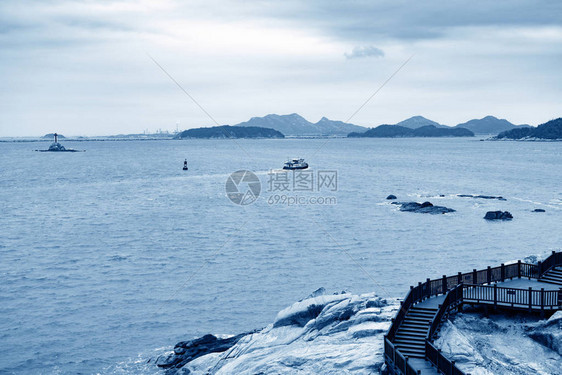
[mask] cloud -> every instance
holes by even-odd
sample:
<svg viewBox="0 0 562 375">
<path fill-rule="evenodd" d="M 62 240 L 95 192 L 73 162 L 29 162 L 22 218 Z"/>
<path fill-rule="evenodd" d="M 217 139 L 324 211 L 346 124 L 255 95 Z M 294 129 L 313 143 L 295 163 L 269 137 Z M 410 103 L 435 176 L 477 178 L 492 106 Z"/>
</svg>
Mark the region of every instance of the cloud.
<svg viewBox="0 0 562 375">
<path fill-rule="evenodd" d="M 459 0 L 408 3 L 404 0 L 356 0 L 351 3 L 333 0 L 278 0 L 247 2 L 231 0 L 191 0 L 188 4 L 179 0 L 117 0 L 110 2 L 63 0 L 1 0 L 0 5 L 0 70 L 3 80 L 0 90 L 0 136 L 19 135 L 39 135 L 56 130 L 64 134 L 102 134 L 136 132 L 148 128 L 173 129 L 179 120 L 183 127 L 211 126 L 208 120 L 146 56 L 148 51 L 221 123 L 238 123 L 260 114 L 297 112 L 308 118 L 326 117 L 344 119 L 412 54 L 416 57 L 353 120 L 364 126 L 398 122 L 404 118 L 422 113 L 439 122 L 454 124 L 489 113 L 515 122 L 536 124 L 558 115 L 562 83 L 559 63 L 562 52 L 562 1 L 544 0 L 539 8 L 532 0 L 508 0 L 463 2 Z"/>
<path fill-rule="evenodd" d="M 364 46 L 362 47 L 354 47 L 351 53 L 345 53 L 346 58 L 349 59 L 363 58 L 370 57 L 374 57 L 378 58 L 380 57 L 384 57 L 384 52 L 380 49 L 373 46 Z"/>
</svg>

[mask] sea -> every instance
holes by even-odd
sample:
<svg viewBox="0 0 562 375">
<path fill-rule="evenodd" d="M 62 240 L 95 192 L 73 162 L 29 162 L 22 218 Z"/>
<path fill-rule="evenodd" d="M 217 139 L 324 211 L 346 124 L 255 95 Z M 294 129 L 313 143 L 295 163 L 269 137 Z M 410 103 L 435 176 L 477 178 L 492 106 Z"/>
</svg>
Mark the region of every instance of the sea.
<svg viewBox="0 0 562 375">
<path fill-rule="evenodd" d="M 0 374 L 162 374 L 153 360 L 179 342 L 208 334 L 235 334 L 265 327 L 274 320 L 277 312 L 324 286 L 328 292 L 375 293 L 386 298 L 399 298 L 420 281 L 562 250 L 562 142 L 492 142 L 476 138 L 187 140 L 129 141 L 63 141 L 63 146 L 86 151 L 71 153 L 35 152 L 49 147 L 49 142 L 0 142 Z M 435 215 L 403 212 L 386 197 L 392 193 L 400 201 L 428 202 L 457 210 L 451 213 Z M 280 169 L 288 157 L 303 157 L 309 164 L 309 170 L 283 173 Z M 514 216 L 512 221 L 493 222 L 482 219 L 487 211 L 508 211 Z M 464 197 L 460 194 L 504 197 L 500 200 Z M 186 159 L 190 170 L 181 170 Z"/>
</svg>

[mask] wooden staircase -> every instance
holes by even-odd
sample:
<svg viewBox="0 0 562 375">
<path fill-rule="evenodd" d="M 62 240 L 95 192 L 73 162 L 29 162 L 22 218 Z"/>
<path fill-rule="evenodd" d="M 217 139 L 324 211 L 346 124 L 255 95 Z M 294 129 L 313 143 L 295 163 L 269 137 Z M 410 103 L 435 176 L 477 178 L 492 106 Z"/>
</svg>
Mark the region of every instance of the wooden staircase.
<svg viewBox="0 0 562 375">
<path fill-rule="evenodd" d="M 394 342 L 397 349 L 405 356 L 413 358 L 425 358 L 425 341 L 428 333 L 429 327 L 438 310 L 437 308 L 432 308 L 416 307 L 415 305 L 409 309 L 404 321 L 400 325 L 397 331 Z"/>
<path fill-rule="evenodd" d="M 562 267 L 554 267 L 545 273 L 540 277 L 539 281 L 548 283 L 553 284 L 562 285 Z"/>
</svg>

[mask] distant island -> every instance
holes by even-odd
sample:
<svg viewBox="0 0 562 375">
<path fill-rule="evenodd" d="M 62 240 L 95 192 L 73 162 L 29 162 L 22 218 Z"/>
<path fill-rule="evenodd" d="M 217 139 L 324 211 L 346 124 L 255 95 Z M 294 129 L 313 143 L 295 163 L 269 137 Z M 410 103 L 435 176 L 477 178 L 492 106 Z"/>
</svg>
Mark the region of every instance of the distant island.
<svg viewBox="0 0 562 375">
<path fill-rule="evenodd" d="M 515 125 L 504 119 L 499 119 L 493 116 L 486 116 L 480 119 L 473 119 L 464 123 L 453 126 L 447 126 L 421 116 L 414 116 L 392 125 L 398 128 L 388 130 L 388 133 L 396 133 L 396 137 L 424 136 L 428 137 L 453 136 L 471 136 L 475 134 L 496 134 L 508 130 L 526 127 L 530 125 Z M 322 117 L 317 123 L 312 123 L 298 114 L 294 113 L 286 115 L 270 114 L 263 117 L 253 117 L 248 121 L 233 125 L 237 127 L 244 126 L 251 126 L 274 129 L 282 133 L 286 136 L 302 137 L 313 136 L 348 136 L 351 132 L 353 138 L 357 134 L 369 132 L 369 128 L 341 121 L 337 121 Z M 412 134 L 399 128 L 406 128 L 413 130 L 424 128 L 424 129 Z M 433 128 L 441 129 L 452 130 L 445 132 L 433 131 Z M 468 130 L 474 134 L 470 135 L 465 130 Z M 457 131 L 452 129 L 465 129 Z M 382 126 L 392 126 L 386 124 Z"/>
<path fill-rule="evenodd" d="M 532 127 L 528 127 L 518 128 L 503 132 L 491 139 L 500 140 L 562 140 L 562 118 L 558 118 L 540 125 L 536 128 Z"/>
<path fill-rule="evenodd" d="M 41 139 L 53 139 L 55 135 L 55 133 L 48 133 L 41 137 Z M 57 133 L 57 137 L 61 139 L 65 139 L 66 137 L 62 135 Z"/>
<path fill-rule="evenodd" d="M 493 116 L 487 116 L 481 119 L 474 119 L 464 123 L 456 125 L 457 129 L 459 127 L 465 128 L 470 130 L 476 134 L 498 134 L 498 133 L 514 129 L 525 128 L 530 128 L 530 125 L 525 124 L 519 125 L 515 125 L 505 119 L 499 119 Z"/>
<path fill-rule="evenodd" d="M 401 121 L 395 124 L 384 124 L 369 128 L 342 121 L 333 120 L 323 117 L 315 123 L 309 121 L 296 113 L 284 115 L 271 114 L 261 117 L 252 117 L 250 120 L 233 125 L 227 125 L 190 129 L 180 132 L 159 131 L 152 134 L 125 134 L 90 137 L 71 137 L 74 141 L 97 140 L 157 140 L 195 138 L 274 138 L 295 137 L 303 138 L 310 137 L 340 137 L 359 138 L 366 137 L 385 138 L 418 137 L 471 137 L 475 135 L 482 135 L 497 136 L 487 139 L 551 139 L 561 139 L 560 133 L 553 124 L 540 129 L 530 125 L 516 125 L 505 119 L 500 119 L 489 115 L 479 119 L 475 119 L 453 126 L 447 126 L 421 116 L 414 116 Z M 50 133 L 34 140 L 51 139 L 54 134 Z M 58 138 L 65 139 L 64 135 Z"/>
<path fill-rule="evenodd" d="M 340 136 L 345 137 L 348 133 L 355 132 L 366 131 L 367 128 L 360 126 L 339 121 L 331 120 L 323 116 L 318 122 L 314 123 L 310 122 L 298 114 L 294 113 L 292 114 L 284 115 L 270 114 L 263 117 L 253 117 L 249 120 L 235 125 L 237 127 L 245 127 L 249 126 L 274 129 L 288 136 Z"/>
<path fill-rule="evenodd" d="M 439 123 L 421 116 L 414 116 L 409 118 L 395 124 L 394 125 L 407 128 L 414 129 L 427 126 L 433 126 L 437 128 L 450 128 L 449 126 L 443 125 Z"/>
<path fill-rule="evenodd" d="M 428 125 L 413 129 L 407 127 L 396 125 L 381 125 L 375 128 L 370 129 L 363 133 L 358 133 L 354 132 L 347 135 L 350 138 L 357 138 L 361 137 L 372 138 L 387 138 L 410 137 L 470 137 L 474 136 L 474 133 L 467 129 L 461 128 L 445 128 L 441 127 L 439 128 L 434 125 Z"/>
<path fill-rule="evenodd" d="M 251 127 L 237 126 L 231 126 L 226 125 L 221 126 L 202 128 L 188 129 L 177 134 L 173 139 L 183 139 L 198 138 L 202 139 L 231 138 L 284 138 L 284 135 L 280 132 L 276 130 L 267 128 L 250 126 Z"/>
</svg>

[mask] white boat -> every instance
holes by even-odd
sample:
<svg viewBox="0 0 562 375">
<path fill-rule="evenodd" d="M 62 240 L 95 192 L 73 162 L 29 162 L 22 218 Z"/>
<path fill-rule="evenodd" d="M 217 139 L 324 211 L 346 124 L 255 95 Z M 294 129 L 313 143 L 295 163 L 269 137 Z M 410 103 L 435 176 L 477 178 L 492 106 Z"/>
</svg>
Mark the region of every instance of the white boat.
<svg viewBox="0 0 562 375">
<path fill-rule="evenodd" d="M 308 168 L 308 164 L 301 158 L 293 158 L 285 163 L 283 169 L 286 170 L 291 170 L 306 169 Z"/>
</svg>

